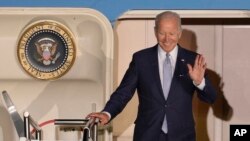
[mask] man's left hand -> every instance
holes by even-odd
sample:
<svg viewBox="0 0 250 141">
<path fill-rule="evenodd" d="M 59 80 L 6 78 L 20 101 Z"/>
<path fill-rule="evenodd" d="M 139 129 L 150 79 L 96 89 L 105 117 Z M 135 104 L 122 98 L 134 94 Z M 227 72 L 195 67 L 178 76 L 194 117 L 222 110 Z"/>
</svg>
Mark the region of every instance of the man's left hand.
<svg viewBox="0 0 250 141">
<path fill-rule="evenodd" d="M 195 61 L 193 68 L 190 64 L 187 64 L 189 72 L 189 75 L 195 84 L 197 85 L 201 84 L 202 81 L 204 77 L 205 71 L 207 66 L 205 60 L 205 58 L 201 55 L 197 55 Z"/>
</svg>

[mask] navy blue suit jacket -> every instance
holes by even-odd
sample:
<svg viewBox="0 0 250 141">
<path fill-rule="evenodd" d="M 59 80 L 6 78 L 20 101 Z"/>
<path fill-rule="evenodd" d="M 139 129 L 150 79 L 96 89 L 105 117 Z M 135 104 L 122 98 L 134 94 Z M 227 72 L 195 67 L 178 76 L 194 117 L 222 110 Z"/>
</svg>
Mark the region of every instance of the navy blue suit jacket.
<svg viewBox="0 0 250 141">
<path fill-rule="evenodd" d="M 215 101 L 216 95 L 215 91 L 208 80 L 205 75 L 205 88 L 201 91 L 194 86 L 193 82 L 189 76 L 187 65 L 188 63 L 193 65 L 197 53 L 189 51 L 179 46 L 175 70 L 174 73 L 168 98 L 165 101 L 160 79 L 159 72 L 157 44 L 154 47 L 148 48 L 135 53 L 127 71 L 124 76 L 120 85 L 112 95 L 103 110 L 111 114 L 112 119 L 122 111 L 137 89 L 139 102 L 137 118 L 135 122 L 134 137 L 134 141 L 157 141 L 165 114 L 167 115 L 168 133 L 169 141 L 195 141 L 195 126 L 192 109 L 192 100 L 194 91 L 197 91 L 199 99 L 212 104 Z"/>
</svg>

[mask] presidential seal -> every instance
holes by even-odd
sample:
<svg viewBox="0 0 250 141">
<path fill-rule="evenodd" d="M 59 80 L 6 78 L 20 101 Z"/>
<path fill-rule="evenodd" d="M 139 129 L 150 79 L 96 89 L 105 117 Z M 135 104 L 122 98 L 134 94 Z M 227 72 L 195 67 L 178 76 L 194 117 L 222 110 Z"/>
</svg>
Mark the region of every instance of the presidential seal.
<svg viewBox="0 0 250 141">
<path fill-rule="evenodd" d="M 75 44 L 74 40 L 73 35 L 67 27 L 60 23 L 55 21 L 47 20 L 39 21 L 34 23 L 27 26 L 23 33 L 22 33 L 18 42 L 17 53 L 19 61 L 24 70 L 30 75 L 34 77 L 39 79 L 46 80 L 56 79 L 66 74 L 72 66 L 74 62 L 76 53 Z"/>
</svg>

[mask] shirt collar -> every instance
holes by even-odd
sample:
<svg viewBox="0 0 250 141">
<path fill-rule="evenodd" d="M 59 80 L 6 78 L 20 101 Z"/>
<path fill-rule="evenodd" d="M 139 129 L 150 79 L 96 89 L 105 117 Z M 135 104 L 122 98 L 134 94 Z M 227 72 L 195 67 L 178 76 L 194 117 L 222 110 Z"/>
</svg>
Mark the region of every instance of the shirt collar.
<svg viewBox="0 0 250 141">
<path fill-rule="evenodd" d="M 175 60 L 176 60 L 178 51 L 178 46 L 176 45 L 173 50 L 169 52 L 169 54 L 171 57 L 172 58 Z M 158 54 L 162 59 L 162 57 L 165 58 L 166 57 L 166 53 L 168 52 L 166 52 L 161 48 L 159 44 L 158 45 Z"/>
</svg>

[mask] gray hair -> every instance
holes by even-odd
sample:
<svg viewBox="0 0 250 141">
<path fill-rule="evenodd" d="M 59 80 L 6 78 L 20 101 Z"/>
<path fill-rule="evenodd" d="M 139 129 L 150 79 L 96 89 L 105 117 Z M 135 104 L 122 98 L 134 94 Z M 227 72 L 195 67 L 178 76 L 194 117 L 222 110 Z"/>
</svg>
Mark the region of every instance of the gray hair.
<svg viewBox="0 0 250 141">
<path fill-rule="evenodd" d="M 170 11 L 167 11 L 163 12 L 157 15 L 155 21 L 155 28 L 157 29 L 159 25 L 159 22 L 164 19 L 175 19 L 176 20 L 178 24 L 179 30 L 180 32 L 182 30 L 181 25 L 181 20 L 180 15 L 175 12 Z"/>
</svg>

